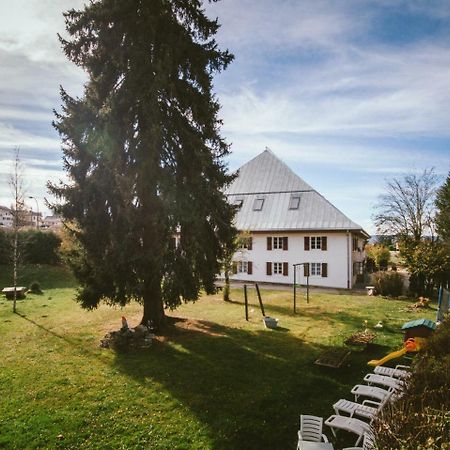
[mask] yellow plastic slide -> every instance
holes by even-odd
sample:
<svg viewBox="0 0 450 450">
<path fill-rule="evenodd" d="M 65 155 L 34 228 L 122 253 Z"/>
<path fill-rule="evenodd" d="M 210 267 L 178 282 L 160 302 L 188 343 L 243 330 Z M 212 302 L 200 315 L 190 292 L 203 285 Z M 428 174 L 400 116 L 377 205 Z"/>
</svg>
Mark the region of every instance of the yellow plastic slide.
<svg viewBox="0 0 450 450">
<path fill-rule="evenodd" d="M 392 359 L 398 358 L 404 355 L 408 351 L 406 347 L 403 347 L 403 348 L 397 351 L 392 352 L 386 355 L 386 356 L 379 360 L 372 360 L 368 362 L 368 365 L 375 366 L 383 365 L 383 364 Z"/>
</svg>

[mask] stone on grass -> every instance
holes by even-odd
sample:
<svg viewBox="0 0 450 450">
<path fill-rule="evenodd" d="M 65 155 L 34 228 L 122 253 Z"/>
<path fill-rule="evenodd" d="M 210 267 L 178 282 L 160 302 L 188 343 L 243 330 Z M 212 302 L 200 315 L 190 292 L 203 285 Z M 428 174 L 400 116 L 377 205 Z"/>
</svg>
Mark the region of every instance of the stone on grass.
<svg viewBox="0 0 450 450">
<path fill-rule="evenodd" d="M 144 325 L 139 325 L 135 328 L 122 327 L 120 330 L 107 333 L 100 343 L 100 347 L 105 348 L 110 348 L 117 351 L 124 351 L 140 349 L 150 348 L 155 337 L 150 328 Z"/>
</svg>

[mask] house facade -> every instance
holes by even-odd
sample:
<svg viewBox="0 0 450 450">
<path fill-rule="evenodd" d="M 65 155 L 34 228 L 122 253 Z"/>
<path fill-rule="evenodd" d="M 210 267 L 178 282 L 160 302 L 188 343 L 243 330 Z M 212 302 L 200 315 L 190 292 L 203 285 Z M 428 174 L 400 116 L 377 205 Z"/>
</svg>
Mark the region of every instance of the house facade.
<svg viewBox="0 0 450 450">
<path fill-rule="evenodd" d="M 47 228 L 54 229 L 58 229 L 62 227 L 62 221 L 61 216 L 57 215 L 53 215 L 51 216 L 46 216 L 43 220 L 43 226 Z"/>
<path fill-rule="evenodd" d="M 14 216 L 10 208 L 5 207 L 0 205 L 0 227 L 11 228 L 13 225 Z"/>
<path fill-rule="evenodd" d="M 36 212 L 29 210 L 24 209 L 19 211 L 18 218 L 18 222 L 20 227 L 32 227 L 39 228 L 42 224 L 42 215 L 40 212 Z M 14 225 L 14 211 L 4 206 L 0 206 L 0 227 L 8 228 L 12 228 Z"/>
<path fill-rule="evenodd" d="M 294 269 L 297 283 L 304 284 L 309 275 L 309 285 L 340 288 L 351 288 L 362 273 L 365 257 L 363 249 L 369 235 L 357 224 L 352 221 L 298 176 L 269 150 L 265 151 L 239 169 L 238 176 L 228 188 L 226 192 L 229 201 L 238 207 L 235 223 L 242 234 L 241 247 L 234 255 L 232 280 L 289 284 L 294 283 Z"/>
</svg>

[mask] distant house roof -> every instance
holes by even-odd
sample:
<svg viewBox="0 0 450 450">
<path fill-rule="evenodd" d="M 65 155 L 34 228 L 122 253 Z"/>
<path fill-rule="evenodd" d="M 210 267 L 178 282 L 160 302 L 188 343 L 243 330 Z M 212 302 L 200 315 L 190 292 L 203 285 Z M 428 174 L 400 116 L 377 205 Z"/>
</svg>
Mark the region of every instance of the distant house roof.
<svg viewBox="0 0 450 450">
<path fill-rule="evenodd" d="M 420 326 L 424 326 L 432 330 L 436 330 L 436 323 L 433 321 L 429 319 L 419 319 L 405 323 L 402 327 L 402 330 L 404 330 Z"/>
<path fill-rule="evenodd" d="M 230 202 L 241 206 L 235 220 L 237 228 L 242 230 L 265 231 L 311 230 L 346 231 L 359 231 L 368 238 L 368 234 L 359 225 L 352 221 L 297 175 L 284 163 L 273 154 L 270 150 L 266 150 L 241 167 L 238 172 L 238 176 L 230 185 L 225 192 Z"/>
</svg>

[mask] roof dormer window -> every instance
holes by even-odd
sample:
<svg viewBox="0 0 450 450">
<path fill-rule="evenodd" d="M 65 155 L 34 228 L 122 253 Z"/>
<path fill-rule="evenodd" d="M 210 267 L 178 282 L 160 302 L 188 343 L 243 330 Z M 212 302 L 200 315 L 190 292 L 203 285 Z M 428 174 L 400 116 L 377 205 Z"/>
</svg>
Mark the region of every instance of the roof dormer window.
<svg viewBox="0 0 450 450">
<path fill-rule="evenodd" d="M 299 209 L 300 199 L 300 194 L 291 194 L 288 210 L 295 210 Z"/>
<path fill-rule="evenodd" d="M 261 211 L 263 207 L 264 203 L 264 197 L 259 197 L 255 199 L 253 205 L 253 211 Z"/>
</svg>

